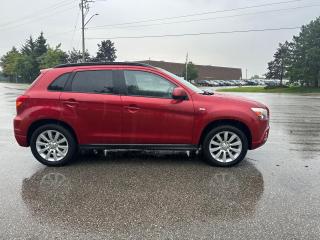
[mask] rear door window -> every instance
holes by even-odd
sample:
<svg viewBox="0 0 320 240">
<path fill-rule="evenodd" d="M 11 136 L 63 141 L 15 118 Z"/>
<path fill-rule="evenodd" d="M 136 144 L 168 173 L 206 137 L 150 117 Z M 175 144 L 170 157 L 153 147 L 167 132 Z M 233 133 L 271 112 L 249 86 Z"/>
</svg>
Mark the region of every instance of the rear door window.
<svg viewBox="0 0 320 240">
<path fill-rule="evenodd" d="M 71 91 L 74 92 L 89 93 L 112 94 L 116 92 L 114 86 L 113 78 L 112 76 L 113 74 L 111 70 L 99 70 L 95 71 L 82 71 L 76 72 L 71 85 Z"/>
</svg>

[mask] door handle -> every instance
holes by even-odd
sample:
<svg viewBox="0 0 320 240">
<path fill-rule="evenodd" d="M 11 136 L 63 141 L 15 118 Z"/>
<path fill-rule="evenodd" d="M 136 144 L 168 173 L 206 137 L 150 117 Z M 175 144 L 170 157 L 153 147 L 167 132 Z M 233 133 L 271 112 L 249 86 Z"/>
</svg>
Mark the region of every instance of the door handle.
<svg viewBox="0 0 320 240">
<path fill-rule="evenodd" d="M 124 108 L 131 112 L 135 112 L 141 109 L 136 105 L 132 104 L 132 105 L 125 106 Z"/>
<path fill-rule="evenodd" d="M 71 99 L 64 100 L 63 102 L 65 105 L 72 106 L 78 105 L 78 103 L 75 99 L 71 98 Z"/>
</svg>

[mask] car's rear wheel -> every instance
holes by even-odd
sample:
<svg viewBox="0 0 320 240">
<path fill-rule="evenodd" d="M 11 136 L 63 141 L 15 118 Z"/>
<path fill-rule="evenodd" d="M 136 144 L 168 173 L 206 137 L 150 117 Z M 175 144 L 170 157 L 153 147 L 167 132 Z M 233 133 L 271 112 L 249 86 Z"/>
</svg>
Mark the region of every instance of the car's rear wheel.
<svg viewBox="0 0 320 240">
<path fill-rule="evenodd" d="M 228 125 L 222 125 L 224 126 L 219 126 L 211 130 L 206 136 L 203 143 L 203 153 L 206 161 L 211 165 L 223 167 L 229 167 L 234 165 L 238 163 L 243 160 L 247 152 L 248 148 L 248 141 L 246 136 L 243 131 L 235 127 Z"/>
<path fill-rule="evenodd" d="M 74 136 L 65 128 L 59 125 L 53 124 L 49 124 L 38 127 L 33 133 L 31 137 L 30 144 L 31 150 L 35 158 L 40 162 L 46 165 L 51 166 L 61 166 L 66 164 L 72 160 L 76 153 L 77 145 Z"/>
</svg>

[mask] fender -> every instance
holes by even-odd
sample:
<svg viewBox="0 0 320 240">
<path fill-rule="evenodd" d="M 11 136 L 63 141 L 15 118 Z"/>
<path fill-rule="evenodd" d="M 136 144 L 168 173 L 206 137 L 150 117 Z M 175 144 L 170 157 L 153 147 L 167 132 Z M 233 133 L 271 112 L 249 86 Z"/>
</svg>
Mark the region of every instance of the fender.
<svg viewBox="0 0 320 240">
<path fill-rule="evenodd" d="M 209 125 L 215 122 L 225 120 L 230 120 L 239 122 L 246 126 L 249 130 L 252 137 L 254 130 L 254 128 L 252 128 L 256 121 L 253 116 L 252 116 L 248 113 L 249 112 L 237 110 L 239 109 L 229 108 L 230 109 L 224 108 L 226 109 L 221 109 L 216 111 L 212 111 L 203 113 L 196 117 L 195 116 L 195 120 L 194 135 L 193 144 L 199 144 L 201 140 L 201 136 L 203 132 L 206 128 Z"/>
</svg>

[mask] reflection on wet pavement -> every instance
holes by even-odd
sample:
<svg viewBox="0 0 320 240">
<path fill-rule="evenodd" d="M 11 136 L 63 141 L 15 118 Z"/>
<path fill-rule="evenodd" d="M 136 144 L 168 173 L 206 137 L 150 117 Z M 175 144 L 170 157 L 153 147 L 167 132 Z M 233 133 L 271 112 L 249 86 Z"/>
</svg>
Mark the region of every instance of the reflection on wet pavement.
<svg viewBox="0 0 320 240">
<path fill-rule="evenodd" d="M 239 239 L 318 239 L 320 234 L 320 99 L 320 95 L 262 94 L 240 94 L 265 103 L 270 107 L 272 120 L 270 138 L 266 145 L 254 151 L 249 151 L 245 161 L 236 167 L 226 169 L 210 167 L 204 163 L 197 157 L 188 157 L 186 153 L 158 152 L 111 152 L 104 156 L 81 155 L 78 160 L 69 166 L 61 168 L 48 168 L 35 161 L 28 148 L 19 148 L 14 139 L 12 127 L 12 119 L 15 114 L 14 100 L 24 87 L 0 83 L 0 239 Z"/>
<path fill-rule="evenodd" d="M 263 192 L 263 179 L 261 173 L 252 165 L 248 163 L 239 168 L 227 169 L 211 168 L 196 159 L 185 160 L 185 154 L 155 156 L 146 154 L 142 154 L 132 157 L 115 154 L 106 160 L 85 161 L 67 168 L 46 168 L 37 172 L 29 178 L 24 179 L 22 186 L 22 198 L 34 218 L 40 222 L 47 221 L 58 225 L 95 231 L 101 229 L 109 229 L 116 237 L 124 233 L 130 235 L 140 228 L 152 229 L 162 236 L 175 236 L 179 230 L 181 236 L 188 237 L 183 234 L 191 228 L 200 228 L 214 220 L 225 219 L 236 220 L 254 214 L 256 206 Z M 147 233 L 140 235 L 149 239 L 153 236 Z M 195 170 L 198 174 L 194 174 Z"/>
</svg>

